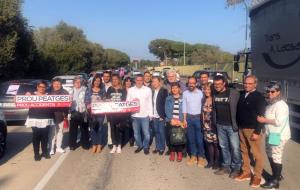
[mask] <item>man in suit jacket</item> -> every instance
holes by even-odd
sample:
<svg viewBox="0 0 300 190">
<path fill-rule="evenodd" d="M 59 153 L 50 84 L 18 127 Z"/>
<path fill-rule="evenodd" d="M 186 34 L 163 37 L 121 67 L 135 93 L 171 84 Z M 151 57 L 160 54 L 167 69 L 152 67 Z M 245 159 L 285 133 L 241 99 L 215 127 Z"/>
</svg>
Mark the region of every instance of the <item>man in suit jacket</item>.
<svg viewBox="0 0 300 190">
<path fill-rule="evenodd" d="M 165 109 L 165 104 L 166 98 L 168 95 L 168 91 L 164 88 L 161 87 L 161 79 L 158 77 L 153 77 L 152 80 L 152 86 L 153 90 L 152 91 L 153 113 L 153 125 L 155 133 L 155 137 L 156 147 L 153 153 L 155 153 L 159 152 L 160 155 L 163 155 L 165 148 L 166 141 L 165 130 L 165 116 L 166 118 Z"/>
</svg>

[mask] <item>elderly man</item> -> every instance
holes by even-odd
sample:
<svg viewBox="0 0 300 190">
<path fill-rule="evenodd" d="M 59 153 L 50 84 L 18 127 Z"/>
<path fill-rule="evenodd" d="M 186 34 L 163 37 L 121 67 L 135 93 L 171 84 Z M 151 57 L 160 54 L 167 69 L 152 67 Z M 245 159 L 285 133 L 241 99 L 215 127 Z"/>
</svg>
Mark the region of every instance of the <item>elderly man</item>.
<svg viewBox="0 0 300 190">
<path fill-rule="evenodd" d="M 263 168 L 264 167 L 263 146 L 262 142 L 263 138 L 262 131 L 263 125 L 257 121 L 257 117 L 264 115 L 266 106 L 266 101 L 262 94 L 256 90 L 257 83 L 257 79 L 254 75 L 250 75 L 245 78 L 244 89 L 241 93 L 237 109 L 237 120 L 239 127 L 240 145 L 242 156 L 243 161 L 242 172 L 239 176 L 235 178 L 236 181 L 240 181 L 251 180 L 250 157 L 249 153 L 251 152 L 255 160 L 254 175 L 250 183 L 251 187 L 259 187 L 260 185 Z"/>
<path fill-rule="evenodd" d="M 167 80 L 165 85 L 164 88 L 166 88 L 170 94 L 171 86 L 171 84 L 177 82 L 179 83 L 180 87 L 182 93 L 187 89 L 185 84 L 181 81 L 177 81 L 177 74 L 176 70 L 172 69 L 171 69 L 167 71 Z"/>
</svg>

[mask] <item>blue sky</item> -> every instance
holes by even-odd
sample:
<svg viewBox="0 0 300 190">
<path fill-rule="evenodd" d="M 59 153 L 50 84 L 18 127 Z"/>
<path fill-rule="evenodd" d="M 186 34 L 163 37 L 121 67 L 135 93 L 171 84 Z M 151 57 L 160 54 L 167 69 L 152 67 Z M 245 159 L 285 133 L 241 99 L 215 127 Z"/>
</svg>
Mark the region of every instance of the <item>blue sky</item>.
<svg viewBox="0 0 300 190">
<path fill-rule="evenodd" d="M 23 16 L 28 19 L 29 24 L 36 29 L 40 27 L 52 27 L 62 20 L 83 30 L 89 41 L 100 43 L 105 48 L 114 48 L 125 52 L 132 58 L 156 60 L 156 58 L 149 53 L 148 45 L 151 40 L 159 38 L 164 38 L 191 43 L 205 43 L 219 46 L 222 49 L 233 53 L 244 48 L 245 29 L 245 11 L 243 7 L 225 8 L 225 0 L 24 0 L 23 9 Z"/>
</svg>

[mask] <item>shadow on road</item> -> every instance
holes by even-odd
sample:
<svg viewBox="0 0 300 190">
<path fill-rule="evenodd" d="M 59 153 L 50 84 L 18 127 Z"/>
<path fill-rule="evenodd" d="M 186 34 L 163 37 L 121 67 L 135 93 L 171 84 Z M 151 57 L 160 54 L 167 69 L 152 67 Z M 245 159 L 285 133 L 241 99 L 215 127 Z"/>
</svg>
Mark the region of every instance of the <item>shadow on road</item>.
<svg viewBox="0 0 300 190">
<path fill-rule="evenodd" d="M 0 161 L 0 165 L 2 165 L 5 163 L 20 152 L 31 143 L 32 135 L 32 133 L 30 132 L 8 132 L 7 141 L 7 147 L 6 152 L 4 156 Z M 1 185 L 1 181 L 0 183 Z"/>
</svg>

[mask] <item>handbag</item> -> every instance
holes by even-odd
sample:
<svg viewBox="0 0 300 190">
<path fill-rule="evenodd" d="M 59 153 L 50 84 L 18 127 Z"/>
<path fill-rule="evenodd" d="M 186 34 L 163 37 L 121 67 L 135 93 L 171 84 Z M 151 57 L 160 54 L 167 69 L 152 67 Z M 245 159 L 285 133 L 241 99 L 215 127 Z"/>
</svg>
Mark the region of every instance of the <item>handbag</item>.
<svg viewBox="0 0 300 190">
<path fill-rule="evenodd" d="M 71 114 L 71 120 L 78 121 L 80 122 L 84 121 L 85 114 L 84 116 L 85 113 L 81 113 L 77 111 L 72 111 Z"/>
<path fill-rule="evenodd" d="M 180 127 L 171 127 L 169 131 L 170 139 L 170 144 L 173 145 L 182 145 L 186 144 L 187 139 L 186 138 L 186 133 L 184 128 Z"/>
<path fill-rule="evenodd" d="M 278 133 L 272 132 L 274 133 L 269 133 L 268 138 L 268 144 L 276 146 L 280 145 L 281 139 L 281 134 L 283 131 L 287 123 L 288 119 L 287 119 L 284 126 L 280 132 Z"/>
</svg>

